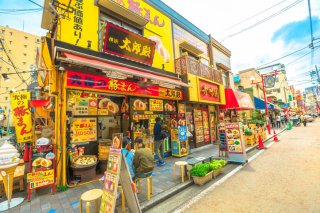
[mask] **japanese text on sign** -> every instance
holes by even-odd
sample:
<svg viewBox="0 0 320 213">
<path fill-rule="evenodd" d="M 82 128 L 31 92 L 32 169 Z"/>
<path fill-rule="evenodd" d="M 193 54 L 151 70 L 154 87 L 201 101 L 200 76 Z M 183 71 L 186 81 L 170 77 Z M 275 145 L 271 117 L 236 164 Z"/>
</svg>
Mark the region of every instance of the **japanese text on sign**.
<svg viewBox="0 0 320 213">
<path fill-rule="evenodd" d="M 163 100 L 155 99 L 150 99 L 150 111 L 163 111 L 164 107 L 163 106 Z"/>
<path fill-rule="evenodd" d="M 135 34 L 116 25 L 108 23 L 106 27 L 106 40 L 104 50 L 105 52 L 130 59 L 141 63 L 150 65 L 152 64 L 155 47 L 155 42 L 139 35 Z"/>
<path fill-rule="evenodd" d="M 76 143 L 85 142 L 96 141 L 97 139 L 96 118 L 74 118 L 72 119 L 71 130 L 71 143 Z"/>
<path fill-rule="evenodd" d="M 138 95 L 149 97 L 157 97 L 165 99 L 178 100 L 183 100 L 183 91 L 177 90 L 156 86 L 151 86 L 147 88 L 140 88 L 136 82 L 133 82 L 124 80 L 112 79 L 107 77 L 88 74 L 70 71 L 67 71 L 67 87 L 86 88 L 91 90 L 106 91 L 111 93 L 132 94 Z"/>
<path fill-rule="evenodd" d="M 150 9 L 143 7 L 141 7 L 140 2 L 132 0 L 126 0 L 128 1 L 122 0 L 112 0 L 115 2 L 137 14 L 143 17 L 148 20 L 149 20 L 150 23 L 156 26 L 163 27 L 165 26 L 165 21 L 160 19 L 159 15 L 156 15 L 152 17 L 150 10 Z M 125 3 L 126 1 L 127 3 L 127 4 Z"/>
<path fill-rule="evenodd" d="M 53 184 L 54 182 L 54 171 L 52 168 L 51 170 L 34 172 L 32 173 L 28 173 L 27 176 L 27 181 L 30 185 L 30 189 L 34 189 L 49 185 Z"/>
<path fill-rule="evenodd" d="M 77 39 L 75 44 L 76 46 L 81 38 L 81 36 L 83 25 L 83 0 L 75 0 L 74 6 L 73 9 L 74 7 L 73 13 L 74 11 L 74 25 L 73 27 L 74 31 L 74 35 L 76 38 Z"/>
<path fill-rule="evenodd" d="M 31 113 L 28 107 L 28 103 L 30 99 L 30 92 L 22 92 L 18 93 L 12 93 L 10 96 L 12 108 L 13 117 L 17 139 L 19 143 L 32 141 L 33 137 L 32 130 L 32 124 Z"/>
</svg>

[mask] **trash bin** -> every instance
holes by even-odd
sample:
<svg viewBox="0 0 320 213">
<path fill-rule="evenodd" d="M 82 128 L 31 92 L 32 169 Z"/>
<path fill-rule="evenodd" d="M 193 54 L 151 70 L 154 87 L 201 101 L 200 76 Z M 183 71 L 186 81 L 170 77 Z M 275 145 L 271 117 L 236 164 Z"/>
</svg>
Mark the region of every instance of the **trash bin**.
<svg viewBox="0 0 320 213">
<path fill-rule="evenodd" d="M 291 130 L 292 128 L 292 124 L 293 123 L 289 122 L 287 124 L 287 130 Z"/>
</svg>

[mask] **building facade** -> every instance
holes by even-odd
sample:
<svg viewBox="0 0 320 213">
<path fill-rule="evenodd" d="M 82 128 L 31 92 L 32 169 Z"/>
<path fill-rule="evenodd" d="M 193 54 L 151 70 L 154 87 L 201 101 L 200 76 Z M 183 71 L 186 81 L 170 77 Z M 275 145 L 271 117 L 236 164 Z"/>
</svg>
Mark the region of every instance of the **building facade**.
<svg viewBox="0 0 320 213">
<path fill-rule="evenodd" d="M 2 125 L 6 127 L 8 126 L 8 119 L 10 120 L 9 127 L 14 122 L 9 118 L 10 112 L 10 105 L 9 96 L 10 92 L 26 90 L 30 84 L 36 80 L 36 72 L 29 72 L 32 71 L 37 70 L 37 63 L 40 51 L 41 41 L 40 37 L 35 35 L 31 34 L 5 26 L 0 26 L 0 74 L 1 72 L 0 81 L 0 106 L 4 112 L 5 117 L 6 119 L 2 120 Z"/>
<path fill-rule="evenodd" d="M 89 1 L 71 0 L 64 0 L 51 6 L 49 1 L 45 1 L 42 22 L 42 28 L 47 29 L 49 34 L 43 40 L 41 57 L 43 68 L 47 71 L 39 73 L 38 78 L 39 82 L 44 88 L 49 87 L 48 98 L 55 103 L 54 118 L 51 122 L 55 127 L 55 142 L 58 146 L 57 155 L 59 162 L 57 166 L 58 185 L 70 184 L 74 177 L 70 176 L 71 164 L 67 159 L 68 153 L 75 153 L 75 147 L 85 147 L 85 154 L 100 155 L 98 149 L 101 143 L 109 140 L 114 132 L 127 132 L 133 141 L 136 137 L 140 136 L 147 140 L 153 132 L 153 128 L 156 117 L 161 117 L 165 125 L 169 127 L 171 135 L 170 141 L 165 140 L 165 152 L 170 153 L 174 156 L 183 156 L 188 154 L 189 146 L 196 147 L 215 142 L 216 136 L 217 106 L 225 103 L 224 85 L 230 85 L 227 81 L 223 82 L 222 72 L 217 69 L 222 66 L 226 72 L 230 70 L 230 51 L 223 49 L 229 61 L 213 63 L 210 37 L 162 2 L 137 0 L 132 1 L 118 0 Z M 178 136 L 178 126 L 188 126 L 193 131 L 192 138 L 182 139 Z M 83 138 L 73 133 L 79 131 L 90 132 L 90 137 Z M 95 131 L 88 131 L 76 129 L 90 124 Z"/>
</svg>

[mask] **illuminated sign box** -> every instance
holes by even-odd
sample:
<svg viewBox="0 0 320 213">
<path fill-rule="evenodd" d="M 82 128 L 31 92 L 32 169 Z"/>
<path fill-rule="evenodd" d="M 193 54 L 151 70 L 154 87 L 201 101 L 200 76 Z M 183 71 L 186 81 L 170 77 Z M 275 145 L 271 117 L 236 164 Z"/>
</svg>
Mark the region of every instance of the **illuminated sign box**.
<svg viewBox="0 0 320 213">
<path fill-rule="evenodd" d="M 129 31 L 111 23 L 107 23 L 106 29 L 106 33 L 104 47 L 104 52 L 115 55 L 145 64 L 151 66 L 153 62 L 154 53 L 155 49 L 155 42 L 144 37 Z"/>
</svg>

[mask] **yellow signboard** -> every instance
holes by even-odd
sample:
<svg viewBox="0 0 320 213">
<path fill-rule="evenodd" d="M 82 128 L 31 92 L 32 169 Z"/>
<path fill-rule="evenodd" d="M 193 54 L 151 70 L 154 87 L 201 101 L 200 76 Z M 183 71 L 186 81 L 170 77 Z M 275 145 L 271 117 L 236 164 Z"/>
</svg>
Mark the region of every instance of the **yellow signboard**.
<svg viewBox="0 0 320 213">
<path fill-rule="evenodd" d="M 70 7 L 58 9 L 59 14 L 63 14 L 59 20 L 58 29 L 57 31 L 58 33 L 57 39 L 71 44 L 85 48 L 89 48 L 93 50 L 98 51 L 98 30 L 99 12 L 99 8 L 95 5 L 93 0 L 59 0 L 59 5 L 70 5 Z"/>
<path fill-rule="evenodd" d="M 27 181 L 30 185 L 30 189 L 34 189 L 39 188 L 45 186 L 54 184 L 54 170 L 52 169 L 50 170 L 33 172 L 31 173 L 27 173 Z"/>
<path fill-rule="evenodd" d="M 149 99 L 150 103 L 150 111 L 164 111 L 163 108 L 164 110 L 163 104 L 163 100 L 155 99 Z"/>
<path fill-rule="evenodd" d="M 97 139 L 97 119 L 95 118 L 90 118 L 86 117 L 88 118 L 74 118 L 72 119 L 71 128 L 71 143 L 78 143 L 85 142 L 96 141 Z"/>
<path fill-rule="evenodd" d="M 31 113 L 28 106 L 28 103 L 30 99 L 30 92 L 20 92 L 18 93 L 14 93 L 10 94 L 11 103 L 12 109 L 12 114 L 16 133 L 17 141 L 17 142 L 21 143 L 28 142 L 32 142 L 33 138 L 32 123 Z"/>
<path fill-rule="evenodd" d="M 174 68 L 173 45 L 172 41 L 173 37 L 172 32 L 172 27 L 170 18 L 165 15 L 148 4 L 142 0 L 133 0 L 129 1 L 119 0 L 111 0 L 141 16 L 150 21 L 149 22 L 144 30 L 144 36 L 147 38 L 152 40 L 156 42 L 156 49 L 152 66 L 161 69 L 163 68 L 167 71 L 174 72 Z"/>
</svg>

